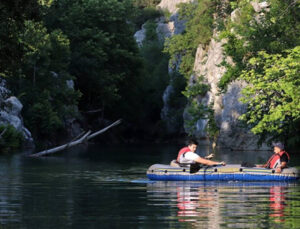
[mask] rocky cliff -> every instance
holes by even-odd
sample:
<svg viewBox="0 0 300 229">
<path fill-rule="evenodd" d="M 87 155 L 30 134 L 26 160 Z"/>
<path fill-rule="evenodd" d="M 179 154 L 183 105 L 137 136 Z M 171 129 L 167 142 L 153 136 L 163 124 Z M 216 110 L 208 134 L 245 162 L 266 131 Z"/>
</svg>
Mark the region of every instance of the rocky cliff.
<svg viewBox="0 0 300 229">
<path fill-rule="evenodd" d="M 218 87 L 218 83 L 222 76 L 226 71 L 225 67 L 220 64 L 224 60 L 230 64 L 234 64 L 230 57 L 224 57 L 223 44 L 227 41 L 218 39 L 218 33 L 215 32 L 208 46 L 199 45 L 195 58 L 194 69 L 195 75 L 191 76 L 192 78 L 196 78 L 200 76 L 204 76 L 204 82 L 210 86 L 210 89 L 204 97 L 198 98 L 199 102 L 208 106 L 211 104 L 214 111 L 214 115 L 216 123 L 219 129 L 219 133 L 217 141 L 217 146 L 229 148 L 233 150 L 269 150 L 268 146 L 265 143 L 260 146 L 257 145 L 258 137 L 251 133 L 247 127 L 243 126 L 238 117 L 246 111 L 247 106 L 239 101 L 241 97 L 241 91 L 246 85 L 246 83 L 241 81 L 235 81 L 230 83 L 226 92 L 221 94 Z M 208 136 L 205 130 L 208 120 L 202 119 L 197 121 L 195 135 L 202 139 Z M 264 2 L 252 2 L 251 4 L 258 16 L 262 16 L 261 10 L 269 6 Z M 231 13 L 231 20 L 237 20 L 239 13 L 239 9 L 237 9 Z"/>
<path fill-rule="evenodd" d="M 241 96 L 241 89 L 245 86 L 245 82 L 239 81 L 231 82 L 226 93 L 220 94 L 218 83 L 222 76 L 227 69 L 219 64 L 225 59 L 229 63 L 233 64 L 230 58 L 224 57 L 222 45 L 227 41 L 223 40 L 219 41 L 217 32 L 214 32 L 214 35 L 208 45 L 204 46 L 199 44 L 196 54 L 194 66 L 194 70 L 195 74 L 192 75 L 189 84 L 192 84 L 200 76 L 204 77 L 204 81 L 210 88 L 206 95 L 198 98 L 198 102 L 208 106 L 212 104 L 214 112 L 214 118 L 219 129 L 219 133 L 217 141 L 217 146 L 222 147 L 229 148 L 233 150 L 265 150 L 269 148 L 264 144 L 260 147 L 257 146 L 258 138 L 252 134 L 249 130 L 242 126 L 239 120 L 239 116 L 246 111 L 246 105 L 238 101 Z M 160 9 L 169 11 L 171 14 L 170 20 L 166 21 L 163 19 L 158 20 L 157 33 L 164 38 L 184 32 L 184 22 L 178 19 L 177 9 L 177 4 L 181 3 L 192 2 L 192 0 L 162 0 L 158 7 Z M 167 125 L 171 132 L 176 131 L 172 117 L 173 110 L 169 106 L 167 101 L 173 90 L 171 83 L 166 89 L 163 96 L 164 106 L 161 113 L 162 119 L 166 121 Z M 194 133 L 199 139 L 203 139 L 207 138 L 206 127 L 209 121 L 205 119 L 199 119 L 196 124 Z M 252 3 L 255 12 L 259 12 L 261 8 L 267 7 L 266 3 Z M 230 15 L 234 21 L 238 16 L 238 9 Z M 185 120 L 190 119 L 186 111 L 183 115 Z M 171 67 L 168 73 L 172 73 Z M 178 62 L 181 60 L 179 56 Z M 185 127 L 187 132 L 187 127 Z"/>
<path fill-rule="evenodd" d="M 257 146 L 258 137 L 253 135 L 249 130 L 242 126 L 238 117 L 246 111 L 246 105 L 241 103 L 239 100 L 241 96 L 241 89 L 246 86 L 245 82 L 239 81 L 235 81 L 229 84 L 226 93 L 220 94 L 220 91 L 218 87 L 218 83 L 222 76 L 225 72 L 226 68 L 220 65 L 224 58 L 222 45 L 225 41 L 218 41 L 212 38 L 208 46 L 204 47 L 200 44 L 197 50 L 194 66 L 195 75 L 191 76 L 195 78 L 200 76 L 204 76 L 204 82 L 210 86 L 210 89 L 205 96 L 198 99 L 200 103 L 209 106 L 211 103 L 213 109 L 216 123 L 219 129 L 219 133 L 217 142 L 218 146 L 229 148 L 235 150 L 264 150 L 269 149 L 264 144 L 260 147 Z M 196 125 L 195 135 L 200 138 L 206 138 L 207 134 L 205 130 L 208 120 L 200 119 Z M 226 60 L 228 63 L 232 63 L 230 58 L 227 57 Z M 217 37 L 216 33 L 213 37 Z"/>
<path fill-rule="evenodd" d="M 16 97 L 11 95 L 11 92 L 7 89 L 5 80 L 0 78 L 0 125 L 12 125 L 15 129 L 23 134 L 25 142 L 25 146 L 32 147 L 33 147 L 33 139 L 30 132 L 24 125 L 21 113 L 23 106 L 20 101 Z"/>
</svg>

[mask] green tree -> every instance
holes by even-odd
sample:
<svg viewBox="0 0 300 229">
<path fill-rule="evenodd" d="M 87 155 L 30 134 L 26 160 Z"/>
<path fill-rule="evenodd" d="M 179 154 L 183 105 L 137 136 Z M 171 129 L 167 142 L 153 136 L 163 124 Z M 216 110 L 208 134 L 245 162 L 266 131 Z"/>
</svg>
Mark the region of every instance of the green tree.
<svg viewBox="0 0 300 229">
<path fill-rule="evenodd" d="M 140 113 L 139 122 L 142 123 L 148 123 L 149 125 L 147 131 L 153 127 L 160 119 L 160 115 L 163 104 L 162 100 L 162 96 L 165 89 L 169 81 L 168 70 L 168 56 L 162 52 L 163 48 L 163 42 L 159 40 L 156 32 L 157 24 L 154 20 L 150 20 L 145 23 L 146 36 L 140 49 L 140 53 L 143 60 L 144 65 L 144 69 L 143 76 L 140 82 L 139 87 L 140 94 L 142 94 L 140 104 L 143 105 L 139 108 L 143 111 Z"/>
<path fill-rule="evenodd" d="M 157 4 L 162 0 L 131 0 L 133 7 L 131 12 L 132 13 L 128 15 L 130 19 L 133 23 L 135 25 L 135 29 L 138 30 L 141 28 L 142 24 L 143 24 L 149 20 L 153 20 L 163 15 L 164 14 L 160 11 L 156 9 Z"/>
<path fill-rule="evenodd" d="M 9 77 L 18 74 L 19 69 L 19 65 L 23 56 L 24 52 L 23 48 L 19 42 L 19 37 L 22 33 L 24 29 L 24 21 L 30 19 L 40 19 L 40 7 L 37 1 L 35 0 L 21 1 L 23 0 L 11 0 L 9 1 L 0 1 L 0 7 L 1 11 L 0 18 L 0 76 L 5 77 Z"/>
<path fill-rule="evenodd" d="M 4 125 L 6 126 L 0 125 L 0 153 L 8 153 L 19 148 L 21 146 L 23 139 L 23 135 L 12 126 L 10 125 Z"/>
<path fill-rule="evenodd" d="M 247 70 L 244 70 L 240 78 L 250 84 L 242 90 L 243 96 L 241 101 L 248 104 L 248 111 L 240 117 L 248 123 L 252 128 L 252 132 L 259 135 L 264 139 L 269 137 L 283 140 L 291 145 L 295 145 L 300 142 L 299 136 L 300 132 L 299 123 L 300 125 L 300 79 L 299 75 L 300 69 L 300 45 L 293 49 L 285 51 L 284 54 L 269 54 L 265 51 L 259 52 L 257 57 L 250 59 Z"/>
<path fill-rule="evenodd" d="M 19 74 L 9 78 L 8 81 L 10 87 L 19 97 L 24 105 L 23 113 L 25 125 L 28 126 L 36 140 L 51 139 L 56 136 L 59 137 L 58 132 L 62 130 L 64 126 L 64 119 L 75 116 L 74 107 L 77 103 L 79 93 L 67 86 L 67 81 L 72 79 L 68 72 L 68 68 L 70 55 L 69 46 L 69 40 L 58 30 L 54 30 L 50 34 L 41 22 L 26 21 L 24 33 L 19 39 L 24 51 L 24 54 L 20 66 L 20 70 Z"/>
<path fill-rule="evenodd" d="M 224 74 L 219 83 L 219 87 L 222 91 L 226 91 L 227 85 L 234 80 L 238 78 L 242 71 L 247 68 L 247 63 L 249 59 L 256 56 L 258 52 L 264 50 L 270 54 L 281 53 L 285 50 L 299 45 L 300 39 L 300 26 L 299 21 L 300 17 L 299 10 L 299 1 L 289 0 L 285 1 L 277 0 L 268 0 L 269 7 L 259 13 L 255 12 L 251 3 L 247 0 L 243 0 L 241 1 L 233 1 L 230 3 L 238 3 L 233 6 L 239 8 L 236 12 L 237 18 L 233 21 L 231 21 L 230 16 L 226 22 L 226 27 L 221 34 L 221 38 L 226 38 L 227 42 L 224 46 L 225 54 L 233 58 L 234 65 L 229 65 L 224 63 L 228 71 Z"/>
<path fill-rule="evenodd" d="M 130 24 L 127 20 L 128 13 L 130 13 L 132 8 L 127 1 L 107 0 L 85 0 L 81 1 L 69 0 L 64 0 L 60 1 L 55 1 L 52 5 L 49 12 L 46 16 L 47 27 L 51 29 L 60 28 L 67 35 L 70 40 L 71 56 L 70 73 L 76 77 L 76 85 L 83 95 L 80 101 L 80 108 L 84 111 L 98 108 L 102 108 L 102 114 L 109 118 L 120 115 L 127 108 L 125 102 L 130 103 L 134 103 L 130 89 L 134 88 L 137 81 L 140 75 L 141 61 L 138 53 L 138 49 L 133 37 L 133 31 Z"/>
</svg>

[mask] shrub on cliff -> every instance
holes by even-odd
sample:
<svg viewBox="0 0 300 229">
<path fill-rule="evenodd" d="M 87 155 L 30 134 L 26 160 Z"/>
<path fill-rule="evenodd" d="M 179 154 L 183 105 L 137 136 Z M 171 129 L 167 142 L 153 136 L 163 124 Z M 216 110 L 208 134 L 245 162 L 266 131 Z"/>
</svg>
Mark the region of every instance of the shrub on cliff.
<svg viewBox="0 0 300 229">
<path fill-rule="evenodd" d="M 0 153 L 8 153 L 13 151 L 17 149 L 21 146 L 23 139 L 23 135 L 19 132 L 12 126 L 10 125 L 0 125 Z"/>
</svg>

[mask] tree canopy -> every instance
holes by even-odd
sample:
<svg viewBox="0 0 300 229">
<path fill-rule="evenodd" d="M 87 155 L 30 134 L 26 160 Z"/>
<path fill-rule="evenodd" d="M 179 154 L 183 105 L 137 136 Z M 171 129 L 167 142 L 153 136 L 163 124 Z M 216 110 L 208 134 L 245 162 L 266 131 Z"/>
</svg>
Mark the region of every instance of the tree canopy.
<svg viewBox="0 0 300 229">
<path fill-rule="evenodd" d="M 126 95 L 125 91 L 128 87 L 132 87 L 131 83 L 135 82 L 139 74 L 139 70 L 141 63 L 138 54 L 138 49 L 133 37 L 133 32 L 131 27 L 126 20 L 126 16 L 130 9 L 128 4 L 115 0 L 96 0 L 74 1 L 65 0 L 53 2 L 49 13 L 46 17 L 47 26 L 51 29 L 60 28 L 66 34 L 70 41 L 70 48 L 71 52 L 69 69 L 71 74 L 75 76 L 76 80 L 76 85 L 83 95 L 79 106 L 84 110 L 91 110 L 96 108 L 100 108 L 107 111 L 115 109 L 115 104 L 121 101 L 122 97 Z"/>
<path fill-rule="evenodd" d="M 255 12 L 254 8 L 249 1 L 232 1 L 231 5 L 236 14 L 236 19 L 229 18 L 226 22 L 221 34 L 221 38 L 226 38 L 227 42 L 224 46 L 225 54 L 233 58 L 234 65 L 224 64 L 228 69 L 219 82 L 219 86 L 222 92 L 225 92 L 228 84 L 238 78 L 244 80 L 250 84 L 243 91 L 244 98 L 241 100 L 248 105 L 248 111 L 242 116 L 242 120 L 246 121 L 254 133 L 260 136 L 262 140 L 280 139 L 292 145 L 296 146 L 300 141 L 299 134 L 299 89 L 299 65 L 296 63 L 299 62 L 300 26 L 299 1 L 289 0 L 285 1 L 275 0 L 268 0 L 266 7 L 259 12 Z"/>
<path fill-rule="evenodd" d="M 234 65 L 225 64 L 227 71 L 223 76 L 219 83 L 219 87 L 223 92 L 226 91 L 227 85 L 234 80 L 238 78 L 241 73 L 245 68 L 249 59 L 257 55 L 259 52 L 264 50 L 270 54 L 281 53 L 288 49 L 295 47 L 300 44 L 300 25 L 299 2 L 292 0 L 283 1 L 279 0 L 268 0 L 268 7 L 260 12 L 255 12 L 253 7 L 250 2 L 246 0 L 241 1 L 233 1 L 230 3 L 235 3 L 233 10 L 235 10 L 237 19 L 232 20 L 230 16 L 226 21 L 225 19 L 225 26 L 221 33 L 221 38 L 226 38 L 227 42 L 224 46 L 225 54 L 233 58 Z"/>
<path fill-rule="evenodd" d="M 299 74 L 300 70 L 300 46 L 296 46 L 296 47 L 281 54 L 269 54 L 264 51 L 259 52 L 257 57 L 252 58 L 249 60 L 248 69 L 244 70 L 240 78 L 249 83 L 242 91 L 244 97 L 240 100 L 248 105 L 248 112 L 244 114 L 240 117 L 247 122 L 252 128 L 253 133 L 261 135 L 265 137 L 270 137 L 280 139 L 291 144 L 294 144 L 299 141 L 300 107 L 300 78 Z"/>
<path fill-rule="evenodd" d="M 167 57 L 161 53 L 162 43 L 155 38 L 152 43 L 148 40 L 143 50 L 139 49 L 134 39 L 134 31 L 148 20 L 153 19 L 161 15 L 155 8 L 156 1 L 80 0 L 49 0 L 41 1 L 35 0 L 25 1 L 14 0 L 0 3 L 1 10 L 0 53 L 0 77 L 6 77 L 12 93 L 19 97 L 24 106 L 23 115 L 25 124 L 32 133 L 35 140 L 46 144 L 55 142 L 65 135 L 67 120 L 79 119 L 87 125 L 94 125 L 93 120 L 95 116 L 85 116 L 89 111 L 100 110 L 95 120 L 107 120 L 121 117 L 133 126 L 137 127 L 146 120 L 150 123 L 149 127 L 159 120 L 160 109 L 162 105 L 161 97 L 168 79 L 167 66 Z M 156 35 L 155 24 L 152 20 L 147 29 L 148 34 Z M 161 87 L 157 85 L 162 78 Z"/>
</svg>

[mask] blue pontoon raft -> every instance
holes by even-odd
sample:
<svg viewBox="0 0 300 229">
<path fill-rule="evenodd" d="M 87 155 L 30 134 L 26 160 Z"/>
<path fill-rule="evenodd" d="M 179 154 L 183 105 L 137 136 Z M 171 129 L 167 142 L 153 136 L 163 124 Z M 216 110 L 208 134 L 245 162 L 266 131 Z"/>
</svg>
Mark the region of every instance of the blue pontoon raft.
<svg viewBox="0 0 300 229">
<path fill-rule="evenodd" d="M 281 173 L 276 173 L 275 169 L 271 169 L 251 167 L 241 167 L 241 165 L 234 164 L 230 164 L 225 166 L 216 166 L 204 167 L 200 168 L 197 172 L 191 173 L 189 167 L 175 167 L 170 165 L 158 164 L 154 164 L 148 168 L 147 172 L 147 176 L 150 180 L 165 181 L 295 181 L 299 179 L 299 170 L 293 167 L 283 169 Z"/>
</svg>

